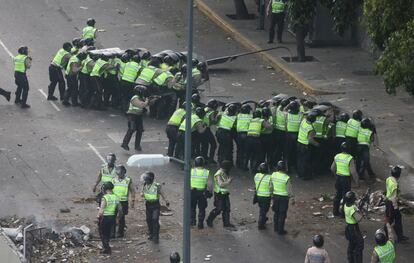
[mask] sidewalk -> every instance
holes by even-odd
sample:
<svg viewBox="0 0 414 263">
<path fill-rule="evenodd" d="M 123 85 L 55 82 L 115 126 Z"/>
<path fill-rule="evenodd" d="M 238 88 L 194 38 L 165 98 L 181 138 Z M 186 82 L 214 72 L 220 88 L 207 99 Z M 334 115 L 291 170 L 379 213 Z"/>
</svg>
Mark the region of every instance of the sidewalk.
<svg viewBox="0 0 414 263">
<path fill-rule="evenodd" d="M 325 47 L 323 48 L 306 48 L 307 56 L 314 56 L 318 62 L 294 63 L 285 62 L 281 57 L 288 57 L 289 53 L 282 49 L 261 53 L 261 57 L 276 69 L 281 70 L 287 77 L 296 82 L 298 87 L 304 92 L 314 97 L 319 101 L 330 101 L 336 105 L 350 112 L 354 109 L 361 109 L 366 116 L 370 116 L 374 121 L 378 131 L 380 142 L 380 149 L 376 149 L 386 155 L 387 162 L 391 164 L 401 164 L 408 168 L 409 176 L 404 176 L 401 183 L 403 192 L 408 193 L 414 193 L 414 103 L 414 99 L 402 90 L 395 96 L 386 94 L 381 76 L 375 76 L 372 72 L 374 61 L 370 54 L 357 47 Z M 256 50 L 271 47 L 267 42 L 268 38 L 268 31 L 256 30 L 258 20 L 232 20 L 225 15 L 234 13 L 233 1 L 223 0 L 195 0 L 197 8 L 231 36 L 249 50 Z M 288 47 L 295 57 L 296 53 L 295 39 L 288 32 L 284 32 L 282 46 Z M 256 13 L 256 7 L 253 1 L 245 1 L 250 13 Z M 270 23 L 266 21 L 265 27 Z"/>
</svg>

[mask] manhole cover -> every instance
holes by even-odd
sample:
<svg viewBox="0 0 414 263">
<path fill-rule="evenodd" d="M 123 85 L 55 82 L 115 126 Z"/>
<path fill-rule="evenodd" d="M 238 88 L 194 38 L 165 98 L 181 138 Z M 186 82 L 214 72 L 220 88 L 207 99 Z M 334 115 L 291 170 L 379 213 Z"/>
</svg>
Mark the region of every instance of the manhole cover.
<svg viewBox="0 0 414 263">
<path fill-rule="evenodd" d="M 373 71 L 371 70 L 355 70 L 357 71 L 353 71 L 352 74 L 362 76 L 370 76 L 375 75 Z"/>
<path fill-rule="evenodd" d="M 285 61 L 290 63 L 291 62 L 298 62 L 299 64 L 298 57 L 296 56 L 292 57 L 282 57 L 283 61 L 284 59 Z M 318 60 L 313 56 L 307 56 L 306 55 L 304 63 L 305 62 L 317 62 L 320 60 Z M 300 63 L 302 63 L 301 61 Z"/>
</svg>

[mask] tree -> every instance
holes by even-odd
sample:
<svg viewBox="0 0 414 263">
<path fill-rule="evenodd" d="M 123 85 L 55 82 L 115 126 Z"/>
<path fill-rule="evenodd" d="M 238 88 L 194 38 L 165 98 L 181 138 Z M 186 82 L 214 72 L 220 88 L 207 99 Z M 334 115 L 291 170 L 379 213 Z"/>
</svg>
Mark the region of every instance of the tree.
<svg viewBox="0 0 414 263">
<path fill-rule="evenodd" d="M 321 0 L 322 4 L 324 4 L 330 11 L 330 13 L 334 20 L 334 28 L 337 33 L 341 36 L 343 36 L 344 32 L 357 21 L 357 11 L 363 2 L 363 0 Z"/>
</svg>

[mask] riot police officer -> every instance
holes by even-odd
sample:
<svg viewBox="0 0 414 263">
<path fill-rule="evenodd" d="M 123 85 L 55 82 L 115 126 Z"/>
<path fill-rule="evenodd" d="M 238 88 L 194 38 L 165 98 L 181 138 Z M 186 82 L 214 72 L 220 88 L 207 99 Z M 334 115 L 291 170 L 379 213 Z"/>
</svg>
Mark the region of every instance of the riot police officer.
<svg viewBox="0 0 414 263">
<path fill-rule="evenodd" d="M 301 121 L 302 121 L 303 115 L 300 111 L 299 104 L 295 101 L 291 101 L 287 107 L 288 112 L 286 122 L 287 122 L 286 126 L 287 130 L 286 135 L 286 140 L 284 154 L 284 160 L 287 165 L 289 171 L 291 167 L 296 167 L 296 148 L 299 129 Z"/>
<path fill-rule="evenodd" d="M 237 109 L 234 104 L 231 104 L 227 107 L 226 111 L 219 116 L 216 135 L 219 144 L 218 151 L 218 162 L 220 163 L 225 160 L 233 162 L 233 142 L 234 138 L 233 137 L 236 120 Z"/>
<path fill-rule="evenodd" d="M 95 184 L 92 189 L 93 192 L 96 192 L 97 187 L 100 183 L 102 185 L 107 182 L 111 182 L 111 181 L 116 175 L 115 163 L 116 161 L 116 155 L 113 153 L 108 153 L 106 157 L 106 164 L 103 164 L 98 174 Z M 97 198 L 97 202 L 100 203 L 101 198 L 103 194 L 103 191 L 102 191 L 98 193 Z"/>
<path fill-rule="evenodd" d="M 173 156 L 177 157 L 176 154 L 174 155 L 177 142 L 178 142 L 178 134 L 179 128 L 185 117 L 186 112 L 185 109 L 185 101 L 172 115 L 169 120 L 167 124 L 166 131 L 167 137 L 169 141 L 168 149 L 167 151 L 167 155 L 171 157 Z"/>
<path fill-rule="evenodd" d="M 68 42 L 65 42 L 62 47 L 56 54 L 50 64 L 49 69 L 49 73 L 50 83 L 48 87 L 48 95 L 47 100 L 58 100 L 54 95 L 54 91 L 57 84 L 58 84 L 60 96 L 60 100 L 63 101 L 64 99 L 65 87 L 65 83 L 63 75 L 62 70 L 66 68 L 71 55 L 72 44 Z"/>
<path fill-rule="evenodd" d="M 267 214 L 270 208 L 271 200 L 272 189 L 271 184 L 271 176 L 269 173 L 269 169 L 267 163 L 261 163 L 258 167 L 258 174 L 257 172 L 254 178 L 255 186 L 255 198 L 254 203 L 257 202 L 260 210 L 259 209 L 258 230 L 262 230 L 266 229 Z"/>
<path fill-rule="evenodd" d="M 362 112 L 359 110 L 354 110 L 352 114 L 352 118 L 348 119 L 347 126 L 345 132 L 346 139 L 345 139 L 349 148 L 350 153 L 355 157 L 356 157 L 356 150 L 358 133 L 361 125 L 362 116 Z"/>
<path fill-rule="evenodd" d="M 196 158 L 195 157 L 200 155 L 200 134 L 205 133 L 205 127 L 202 120 L 205 114 L 204 109 L 199 107 L 194 111 L 196 112 L 191 114 L 191 130 L 192 134 L 191 135 L 192 141 L 191 145 L 192 157 Z M 178 135 L 178 139 L 176 151 L 177 158 L 184 158 L 184 144 L 185 138 L 186 122 L 186 118 L 184 118 L 179 128 Z"/>
<path fill-rule="evenodd" d="M 218 102 L 214 99 L 209 100 L 205 108 L 204 107 L 205 115 L 203 121 L 206 129 L 204 133 L 200 135 L 201 145 L 201 155 L 210 163 L 217 163 L 214 159 L 217 146 L 215 137 L 210 128 L 212 125 L 216 125 L 217 121 L 217 114 Z"/>
<path fill-rule="evenodd" d="M 375 242 L 376 244 L 372 253 L 371 259 L 371 263 L 377 263 L 386 262 L 393 263 L 395 262 L 396 254 L 394 242 L 394 237 L 393 232 L 391 226 L 387 221 L 385 226 L 387 233 L 387 235 L 384 231 L 384 229 L 378 229 L 375 234 Z"/>
<path fill-rule="evenodd" d="M 247 134 L 249 127 L 250 122 L 253 117 L 251 113 L 251 106 L 248 104 L 243 104 L 241 108 L 240 112 L 237 116 L 236 124 L 237 138 L 236 143 L 237 143 L 236 166 L 241 169 L 248 170 L 248 155 Z"/>
<path fill-rule="evenodd" d="M 308 180 L 312 178 L 311 152 L 310 144 L 318 147 L 319 143 L 315 141 L 315 131 L 312 124 L 316 121 L 316 117 L 315 113 L 311 112 L 302 120 L 299 129 L 297 143 L 297 162 L 298 176 L 304 180 Z"/>
<path fill-rule="evenodd" d="M 375 134 L 375 130 L 369 118 L 364 118 L 361 122 L 361 126 L 358 132 L 357 141 L 357 153 L 356 164 L 359 177 L 363 179 L 365 172 L 366 170 L 371 178 L 375 175 L 371 166 L 370 161 L 370 145 L 374 142 Z"/>
<path fill-rule="evenodd" d="M 346 223 L 345 236 L 348 241 L 347 257 L 349 263 L 362 263 L 363 250 L 364 246 L 364 240 L 358 224 L 363 218 L 361 214 L 359 213 L 357 208 L 355 204 L 356 196 L 354 192 L 350 191 L 346 193 L 345 198 L 344 212 L 345 218 Z"/>
<path fill-rule="evenodd" d="M 32 58 L 28 56 L 29 52 L 28 47 L 24 46 L 18 49 L 18 54 L 13 58 L 14 66 L 14 71 L 15 83 L 17 87 L 15 94 L 16 96 L 15 100 L 15 104 L 20 104 L 22 108 L 30 108 L 30 105 L 27 104 L 28 93 L 29 89 L 29 85 L 26 73 L 28 68 L 30 70 Z"/>
<path fill-rule="evenodd" d="M 276 172 L 272 173 L 271 177 L 271 181 L 273 192 L 273 204 L 272 209 L 274 212 L 274 231 L 280 235 L 284 235 L 288 232 L 285 229 L 285 222 L 289 205 L 289 198 L 293 197 L 292 187 L 290 181 L 290 177 L 286 174 L 287 169 L 285 161 L 278 161 L 276 168 Z"/>
<path fill-rule="evenodd" d="M 341 148 L 341 144 L 345 141 L 345 135 L 348 119 L 349 121 L 349 115 L 345 112 L 344 112 L 339 115 L 338 119 L 335 124 L 335 151 L 336 153 L 340 153 L 341 151 L 340 146 Z"/>
<path fill-rule="evenodd" d="M 272 135 L 273 133 L 273 126 L 271 125 L 267 126 L 263 125 L 260 135 L 260 139 L 262 144 L 263 158 L 264 161 L 268 163 L 272 163 L 274 154 L 274 145 L 275 141 Z M 270 124 L 273 122 L 272 119 L 272 114 L 269 108 L 265 106 L 262 110 L 262 117 L 264 121 L 265 124 L 266 122 Z"/>
</svg>

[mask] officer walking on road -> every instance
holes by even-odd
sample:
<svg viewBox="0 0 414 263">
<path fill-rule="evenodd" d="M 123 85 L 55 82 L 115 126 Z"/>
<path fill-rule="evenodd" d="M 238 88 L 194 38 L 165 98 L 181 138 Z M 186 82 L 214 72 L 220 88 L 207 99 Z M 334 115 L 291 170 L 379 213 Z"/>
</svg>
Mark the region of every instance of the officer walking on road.
<svg viewBox="0 0 414 263">
<path fill-rule="evenodd" d="M 313 246 L 308 249 L 306 254 L 304 263 L 331 263 L 331 261 L 327 251 L 323 248 L 324 243 L 324 239 L 323 236 L 318 234 L 313 236 Z"/>
<path fill-rule="evenodd" d="M 371 263 L 384 263 L 382 262 L 390 263 L 394 263 L 396 258 L 395 245 L 394 237 L 391 225 L 387 221 L 386 224 L 385 228 L 386 228 L 387 234 L 385 233 L 384 229 L 378 229 L 375 234 L 375 238 L 376 246 L 375 246 L 371 256 Z"/>
<path fill-rule="evenodd" d="M 148 239 L 153 241 L 155 244 L 159 244 L 159 231 L 160 227 L 159 223 L 160 209 L 160 202 L 159 200 L 161 196 L 165 202 L 167 207 L 169 207 L 169 203 L 167 200 L 160 184 L 154 181 L 155 175 L 153 172 L 146 171 L 142 176 L 144 183 L 142 192 L 141 196 L 144 197 L 146 209 L 146 221 L 148 226 L 149 234 Z"/>
<path fill-rule="evenodd" d="M 347 225 L 345 231 L 345 236 L 349 243 L 347 251 L 348 263 L 362 263 L 362 259 L 364 246 L 364 240 L 358 224 L 363 218 L 361 214 L 359 213 L 357 208 L 355 204 L 356 196 L 354 192 L 350 191 L 345 194 L 345 203 L 344 208 L 345 220 Z"/>
<path fill-rule="evenodd" d="M 207 219 L 207 223 L 208 227 L 213 227 L 213 222 L 216 217 L 221 213 L 222 213 L 223 226 L 232 228 L 234 225 L 230 223 L 230 205 L 229 190 L 229 186 L 232 182 L 233 178 L 229 176 L 230 171 L 233 165 L 232 161 L 225 160 L 220 163 L 220 168 L 214 176 L 214 204 L 215 208 L 211 211 Z"/>
<path fill-rule="evenodd" d="M 30 105 L 27 104 L 27 100 L 29 88 L 29 85 L 26 73 L 27 69 L 30 69 L 32 60 L 28 55 L 28 47 L 24 46 L 18 49 L 18 54 L 13 58 L 14 64 L 14 69 L 15 83 L 17 87 L 15 94 L 16 96 L 15 100 L 15 104 L 20 104 L 22 108 L 30 108 Z"/>
<path fill-rule="evenodd" d="M 266 223 L 268 219 L 267 214 L 270 208 L 271 200 L 272 189 L 271 184 L 271 176 L 269 173 L 268 165 L 265 163 L 261 163 L 258 168 L 258 174 L 257 172 L 254 178 L 255 186 L 255 195 L 254 203 L 258 202 L 259 209 L 258 230 L 262 230 L 266 229 Z"/>
<path fill-rule="evenodd" d="M 210 174 L 209 170 L 204 167 L 205 163 L 205 159 L 201 156 L 195 157 L 194 165 L 195 167 L 191 169 L 191 225 L 194 226 L 197 224 L 199 230 L 204 228 L 205 212 L 208 204 L 206 199 L 212 197 L 212 188 Z M 198 217 L 198 225 L 196 218 L 196 211 L 197 205 L 199 210 Z"/>
<path fill-rule="evenodd" d="M 93 192 L 96 192 L 97 188 L 98 185 L 101 184 L 101 187 L 104 183 L 109 182 L 113 181 L 112 180 L 116 175 L 116 171 L 115 167 L 116 157 L 114 153 L 108 153 L 106 157 L 106 164 L 103 164 L 97 177 L 96 183 L 95 184 L 92 189 Z M 103 195 L 103 191 L 101 191 L 97 196 L 97 202 L 100 204 L 101 199 Z"/>
<path fill-rule="evenodd" d="M 287 175 L 286 170 L 287 169 L 285 161 L 278 161 L 276 168 L 276 172 L 272 173 L 271 177 L 271 181 L 273 190 L 273 204 L 272 209 L 274 212 L 274 216 L 273 220 L 274 224 L 274 231 L 281 235 L 285 235 L 287 232 L 284 227 L 288 209 L 289 205 L 289 198 L 293 197 L 292 193 L 292 187 L 290 181 L 290 177 Z M 293 203 L 295 201 L 292 199 Z"/>
<path fill-rule="evenodd" d="M 48 95 L 47 100 L 50 100 L 54 101 L 58 99 L 58 98 L 54 96 L 54 93 L 57 83 L 59 88 L 60 100 L 63 101 L 65 92 L 65 83 L 62 71 L 64 69 L 66 69 L 68 63 L 71 56 L 72 43 L 65 42 L 62 47 L 56 54 L 51 63 L 49 67 L 49 75 L 50 83 L 48 87 Z"/>
<path fill-rule="evenodd" d="M 117 165 L 116 170 L 117 176 L 113 178 L 111 182 L 113 183 L 114 187 L 113 192 L 118 198 L 123 211 L 122 215 L 119 219 L 118 232 L 118 237 L 124 237 L 125 229 L 126 227 L 125 216 L 128 215 L 129 203 L 129 198 L 131 201 L 131 208 L 133 209 L 135 205 L 135 190 L 132 181 L 131 177 L 126 176 L 126 168 L 122 165 Z"/>
<path fill-rule="evenodd" d="M 270 0 L 268 5 L 267 8 L 267 15 L 270 16 L 271 14 L 271 20 L 269 32 L 269 37 L 268 44 L 273 43 L 274 39 L 275 31 L 276 24 L 277 26 L 277 37 L 278 43 L 282 43 L 282 37 L 284 24 L 285 12 L 285 5 L 284 0 Z"/>
</svg>

